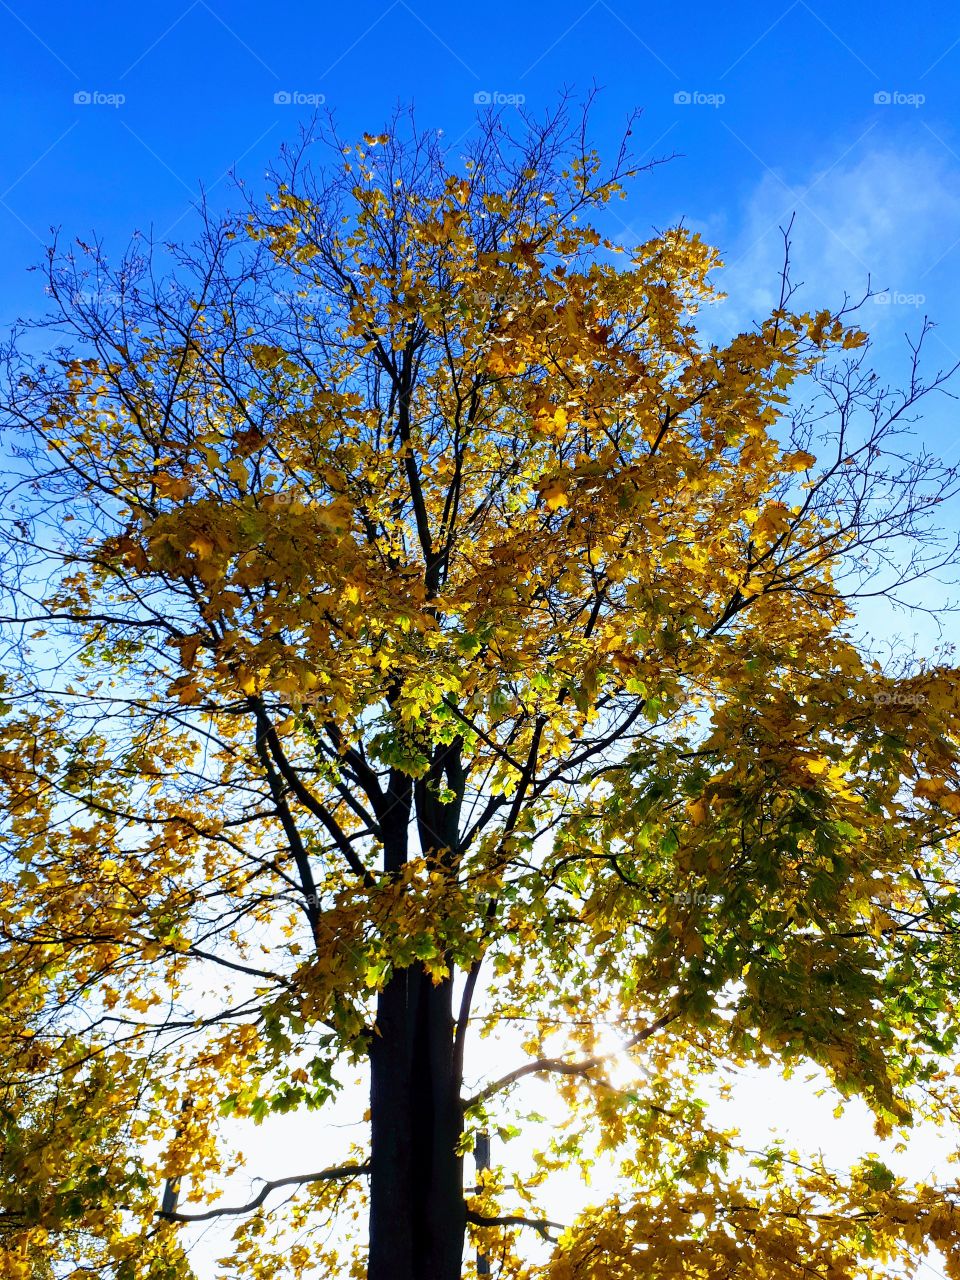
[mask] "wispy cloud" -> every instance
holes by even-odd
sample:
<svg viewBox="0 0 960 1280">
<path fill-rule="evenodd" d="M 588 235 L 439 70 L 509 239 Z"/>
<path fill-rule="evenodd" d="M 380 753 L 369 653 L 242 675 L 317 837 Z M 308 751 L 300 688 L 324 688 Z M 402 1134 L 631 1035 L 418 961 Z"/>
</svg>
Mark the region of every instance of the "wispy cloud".
<svg viewBox="0 0 960 1280">
<path fill-rule="evenodd" d="M 719 280 L 730 297 L 716 312 L 714 322 L 726 329 L 745 326 L 776 304 L 784 245 L 780 229 L 795 215 L 791 236 L 793 278 L 804 285 L 801 296 L 805 306 L 837 305 L 844 293 L 857 298 L 868 288 L 887 291 L 888 302 L 871 303 L 864 319 L 872 327 L 894 320 L 899 328 L 910 327 L 904 309 L 935 314 L 938 304 L 952 311 L 960 277 L 960 168 L 941 152 L 885 145 L 857 149 L 848 159 L 796 181 L 768 171 L 738 210 L 694 222 L 707 238 L 722 247 L 727 265 Z"/>
</svg>

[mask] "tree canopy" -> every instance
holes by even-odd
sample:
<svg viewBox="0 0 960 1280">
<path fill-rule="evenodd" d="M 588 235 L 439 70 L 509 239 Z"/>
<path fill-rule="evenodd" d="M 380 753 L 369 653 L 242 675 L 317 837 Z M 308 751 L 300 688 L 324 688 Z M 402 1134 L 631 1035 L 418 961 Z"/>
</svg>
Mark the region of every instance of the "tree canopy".
<svg viewBox="0 0 960 1280">
<path fill-rule="evenodd" d="M 920 335 L 903 389 L 879 380 L 853 306 L 802 312 L 785 266 L 779 305 L 729 342 L 704 336 L 721 258 L 684 226 L 620 244 L 604 211 L 642 171 L 627 145 L 608 165 L 587 144 L 582 122 L 564 110 L 513 135 L 494 112 L 461 158 L 403 116 L 348 146 L 331 126 L 286 156 L 268 198 L 205 225 L 193 246 L 134 244 L 116 268 L 98 243 L 51 249 L 45 276 L 52 317 L 10 341 L 3 398 L 10 477 L 3 500 L 2 872 L 0 876 L 0 1233 L 10 1280 L 45 1274 L 185 1280 L 184 1222 L 235 1214 L 238 1230 L 224 1276 L 447 1280 L 477 1274 L 476 1249 L 496 1276 L 553 1280 L 714 1276 L 867 1280 L 898 1260 L 910 1273 L 934 1245 L 960 1278 L 959 1188 L 909 1184 L 874 1154 L 849 1170 L 775 1144 L 758 1153 L 713 1123 L 702 1082 L 745 1064 L 819 1065 L 841 1096 L 864 1099 L 882 1138 L 955 1117 L 960 696 L 948 654 L 883 663 L 856 633 L 857 600 L 899 594 L 955 558 L 936 511 L 958 480 L 909 434 L 919 404 L 950 372 L 925 373 Z M 369 1080 L 368 1134 L 351 1147 L 337 1138 L 281 1184 L 253 1182 L 247 1205 L 218 1201 L 218 1183 L 234 1166 L 228 1119 L 325 1108 L 359 1071 Z M 600 1152 L 622 1163 L 618 1195 L 561 1224 L 550 1202 L 550 1174 Z M 476 1179 L 462 1167 L 478 1133 L 518 1127 L 538 1143 L 537 1176 L 516 1182 L 507 1141 Z M 554 1083 L 570 1119 L 560 1133 L 529 1115 L 522 1082 L 533 1075 Z M 494 1076 L 479 1041 L 508 1028 L 524 1054 Z"/>
</svg>

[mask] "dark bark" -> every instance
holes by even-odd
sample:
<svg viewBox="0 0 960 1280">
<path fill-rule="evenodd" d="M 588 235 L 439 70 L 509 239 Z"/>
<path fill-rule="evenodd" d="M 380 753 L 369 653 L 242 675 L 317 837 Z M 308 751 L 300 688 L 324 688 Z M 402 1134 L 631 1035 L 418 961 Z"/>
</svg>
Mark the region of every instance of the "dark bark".
<svg viewBox="0 0 960 1280">
<path fill-rule="evenodd" d="M 395 973 L 379 997 L 376 1030 L 371 1047 L 371 1146 L 369 1280 L 460 1280 L 466 1220 L 462 1159 L 456 1152 L 462 1130 L 459 1075 L 455 1067 L 451 980 L 435 985 L 419 965 Z"/>
<path fill-rule="evenodd" d="M 460 1280 L 466 1223 L 462 1158 L 457 1152 L 464 1124 L 461 1097 L 461 1056 L 455 1043 L 452 976 L 436 984 L 420 965 L 395 971 L 379 996 L 376 1023 L 370 1046 L 371 1083 L 370 1244 L 368 1280 Z M 454 864 L 459 804 L 441 805 L 426 786 L 394 774 L 390 781 L 388 821 L 384 829 L 384 870 L 397 872 L 407 857 L 407 833 L 415 795 L 418 833 L 423 851 L 449 872 Z M 437 752 L 430 781 L 438 780 L 444 771 L 461 785 L 456 750 L 444 749 Z"/>
</svg>

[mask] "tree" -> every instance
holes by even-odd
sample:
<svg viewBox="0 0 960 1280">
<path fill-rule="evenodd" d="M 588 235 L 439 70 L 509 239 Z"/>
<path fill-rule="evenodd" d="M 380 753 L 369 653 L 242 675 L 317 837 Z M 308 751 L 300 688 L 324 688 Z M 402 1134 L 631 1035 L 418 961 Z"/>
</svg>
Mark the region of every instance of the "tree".
<svg viewBox="0 0 960 1280">
<path fill-rule="evenodd" d="M 115 270 L 98 244 L 49 253 L 46 280 L 59 347 L 40 357 L 33 331 L 10 344 L 5 409 L 15 473 L 4 498 L 7 650 L 0 771 L 6 806 L 2 899 L 3 1210 L 10 1276 L 32 1276 L 39 1257 L 122 1278 L 189 1276 L 182 1224 L 236 1214 L 235 1275 L 457 1280 L 467 1231 L 500 1276 L 873 1276 L 891 1258 L 917 1266 L 923 1243 L 939 1244 L 960 1276 L 956 1189 L 908 1185 L 874 1155 L 846 1174 L 775 1146 L 757 1155 L 711 1124 L 697 1078 L 746 1063 L 819 1064 L 841 1095 L 864 1098 L 883 1137 L 958 1105 L 945 1065 L 956 1044 L 960 702 L 946 658 L 880 664 L 854 632 L 858 597 L 897 598 L 955 554 L 934 516 L 958 475 L 904 440 L 917 405 L 949 375 L 923 376 L 918 342 L 905 390 L 888 389 L 871 371 L 853 310 L 797 312 L 786 267 L 779 306 L 754 328 L 719 346 L 699 336 L 697 311 L 713 301 L 718 254 L 682 227 L 626 249 L 595 226 L 640 167 L 625 148 L 607 170 L 566 108 L 515 138 L 493 113 L 467 157 L 451 162 L 436 137 L 399 115 L 386 133 L 343 146 L 332 126 L 288 156 L 270 201 L 205 226 L 195 247 L 135 245 Z M 232 1165 L 222 1118 L 324 1108 L 357 1070 L 369 1079 L 369 1142 L 324 1154 L 238 1204 L 216 1202 L 216 1180 Z M 555 1081 L 572 1121 L 560 1139 L 548 1131 L 527 1189 L 511 1179 L 509 1147 L 467 1188 L 462 1162 L 479 1132 L 512 1133 L 528 1076 Z M 622 1194 L 561 1229 L 549 1204 L 549 1172 L 600 1150 L 623 1162 Z M 478 1037 L 518 1028 L 526 1058 L 474 1086 Z M 541 1273 L 528 1258 L 536 1233 L 555 1243 Z M 338 1255 L 323 1233 L 335 1221 L 349 1239 Z"/>
</svg>

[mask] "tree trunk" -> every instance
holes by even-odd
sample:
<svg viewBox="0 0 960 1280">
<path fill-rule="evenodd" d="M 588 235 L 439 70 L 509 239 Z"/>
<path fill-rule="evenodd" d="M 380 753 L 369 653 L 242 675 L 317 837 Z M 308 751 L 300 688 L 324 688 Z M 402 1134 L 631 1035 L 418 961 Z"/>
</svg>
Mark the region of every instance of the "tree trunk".
<svg viewBox="0 0 960 1280">
<path fill-rule="evenodd" d="M 463 1191 L 463 1161 L 457 1150 L 463 1126 L 459 1073 L 455 1067 L 451 979 L 435 985 L 419 965 L 395 973 L 379 996 L 376 1029 L 371 1046 L 371 1105 L 370 1250 L 367 1280 L 460 1280 L 466 1221 Z"/>
</svg>

